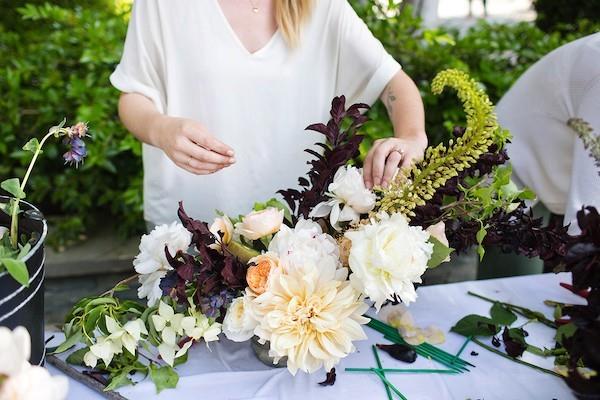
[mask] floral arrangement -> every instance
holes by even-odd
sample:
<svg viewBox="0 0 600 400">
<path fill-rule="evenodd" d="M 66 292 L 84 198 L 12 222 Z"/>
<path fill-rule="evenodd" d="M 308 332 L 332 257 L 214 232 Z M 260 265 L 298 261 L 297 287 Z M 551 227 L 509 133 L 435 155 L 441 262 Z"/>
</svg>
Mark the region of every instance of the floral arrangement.
<svg viewBox="0 0 600 400">
<path fill-rule="evenodd" d="M 10 227 L 0 227 L 0 273 L 4 270 L 17 281 L 24 286 L 28 286 L 29 280 L 29 275 L 26 264 L 22 260 L 29 252 L 32 246 L 39 238 L 33 235 L 29 238 L 25 235 L 19 236 L 18 222 L 21 211 L 19 205 L 20 201 L 26 198 L 25 188 L 38 157 L 42 152 L 43 145 L 51 138 L 62 138 L 68 150 L 63 156 L 65 163 L 77 166 L 82 163 L 87 153 L 84 140 L 88 136 L 88 128 L 85 123 L 80 122 L 70 127 L 65 127 L 65 119 L 60 124 L 51 128 L 41 141 L 35 138 L 30 140 L 23 146 L 23 150 L 32 152 L 33 156 L 22 181 L 17 178 L 6 179 L 0 183 L 2 189 L 12 196 L 8 203 L 0 205 L 0 209 L 10 216 Z"/>
<path fill-rule="evenodd" d="M 65 341 L 54 352 L 63 352 L 80 343 L 84 345 L 69 355 L 67 361 L 93 368 L 95 373 L 109 376 L 107 390 L 131 383 L 131 373 L 138 372 L 150 376 L 159 391 L 176 385 L 178 377 L 173 367 L 187 359 L 187 351 L 193 343 L 203 340 L 208 344 L 223 336 L 236 342 L 254 338 L 267 346 L 274 363 L 285 358 L 289 372 L 331 370 L 340 360 L 355 351 L 354 341 L 366 339 L 363 326 L 371 321 L 364 315 L 372 302 L 378 311 L 387 301 L 415 302 L 417 295 L 415 288 L 425 271 L 447 261 L 452 251 L 446 236 L 466 248 L 466 244 L 482 244 L 488 231 L 494 231 L 498 215 L 510 216 L 532 193 L 518 190 L 510 180 L 510 168 L 500 166 L 507 158 L 503 148 L 510 135 L 498 127 L 491 103 L 478 84 L 461 71 L 443 70 L 433 81 L 434 92 L 439 93 L 447 86 L 455 88 L 467 111 L 467 128 L 455 130 L 457 138 L 446 145 L 428 149 L 424 159 L 410 168 L 398 172 L 389 188 L 366 189 L 357 158 L 362 137 L 359 131 L 368 118 L 361 113 L 369 107 L 361 103 L 346 107 L 344 96 L 334 98 L 328 124 L 315 124 L 306 128 L 321 133 L 326 141 L 317 144 L 321 151 L 306 149 L 313 156 L 307 176 L 299 178 L 299 187 L 280 191 L 286 205 L 276 199 L 256 204 L 248 214 L 236 217 L 220 213 L 211 224 L 190 218 L 180 202 L 178 213 L 180 222 L 160 226 L 140 240 L 140 253 L 133 262 L 137 274 L 100 296 L 82 299 L 74 306 L 64 325 Z M 134 280 L 140 283 L 138 294 L 147 304 L 120 300 L 116 294 Z"/>
<path fill-rule="evenodd" d="M 30 356 L 31 342 L 28 331 L 22 327 L 18 327 L 13 331 L 5 327 L 0 327 L 0 399 L 15 399 L 32 400 L 36 399 L 63 400 L 67 397 L 68 383 L 67 378 L 60 376 L 54 377 L 43 367 L 31 365 L 28 361 Z"/>
</svg>

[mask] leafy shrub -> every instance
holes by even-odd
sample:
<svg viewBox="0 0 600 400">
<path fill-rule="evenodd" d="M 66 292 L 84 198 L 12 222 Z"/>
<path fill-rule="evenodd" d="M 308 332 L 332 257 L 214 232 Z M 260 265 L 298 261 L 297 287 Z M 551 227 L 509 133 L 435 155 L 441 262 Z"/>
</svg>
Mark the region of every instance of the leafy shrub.
<svg viewBox="0 0 600 400">
<path fill-rule="evenodd" d="M 568 1 L 560 0 L 534 0 L 533 3 L 534 8 L 537 13 L 536 24 L 539 28 L 547 32 L 556 30 L 568 32 L 575 32 L 581 29 L 582 24 L 588 25 L 594 21 L 600 21 L 600 0 L 572 0 Z"/>
<path fill-rule="evenodd" d="M 118 93 L 108 82 L 108 77 L 119 60 L 126 30 L 126 15 L 115 10 L 113 2 L 97 0 L 84 7 L 78 5 L 68 8 L 46 4 L 39 6 L 29 5 L 15 10 L 23 17 L 16 28 L 10 29 L 0 27 L 0 111 L 4 118 L 0 128 L 0 156 L 3 160 L 0 170 L 0 176 L 22 176 L 31 154 L 17 149 L 29 138 L 39 136 L 47 126 L 58 123 L 63 117 L 90 122 L 92 138 L 89 144 L 89 157 L 79 171 L 64 169 L 53 161 L 61 150 L 61 144 L 50 143 L 45 151 L 51 155 L 41 159 L 38 171 L 48 171 L 33 176 L 31 180 L 31 196 L 27 199 L 38 204 L 47 215 L 62 215 L 55 238 L 72 239 L 110 214 L 116 225 L 128 232 L 141 226 L 141 145 L 123 129 L 116 114 Z"/>
<path fill-rule="evenodd" d="M 46 214 L 54 217 L 54 240 L 69 241 L 100 222 L 111 221 L 124 233 L 131 233 L 142 228 L 142 187 L 141 148 L 136 139 L 125 131 L 117 116 L 118 92 L 109 85 L 108 78 L 119 60 L 126 31 L 129 0 L 91 0 L 86 2 L 58 0 L 51 5 L 41 0 L 29 0 L 28 5 L 21 7 L 12 0 L 0 0 L 2 11 L 0 18 L 0 112 L 3 117 L 0 127 L 0 176 L 22 176 L 29 156 L 18 146 L 63 118 L 88 121 L 94 138 L 89 144 L 89 157 L 78 172 L 61 168 L 51 161 L 60 151 L 60 144 L 50 144 L 46 150 L 50 157 L 41 158 L 37 175 L 32 178 L 29 200 L 39 205 Z M 441 69 L 456 68 L 464 70 L 483 83 L 492 101 L 497 101 L 523 71 L 544 54 L 570 40 L 594 31 L 594 25 L 589 23 L 578 26 L 579 32 L 567 34 L 545 33 L 530 23 L 511 25 L 494 25 L 483 22 L 461 35 L 455 30 L 443 28 L 425 29 L 408 7 L 402 9 L 391 1 L 384 7 L 375 0 L 350 0 L 360 15 L 418 85 L 426 107 L 427 130 L 434 145 L 448 138 L 451 126 L 463 122 L 461 108 L 450 95 L 434 97 L 430 89 L 431 80 Z M 377 104 L 369 113 L 373 121 L 365 126 L 367 136 L 360 148 L 363 155 L 375 138 L 391 134 L 392 130 L 383 107 Z"/>
</svg>

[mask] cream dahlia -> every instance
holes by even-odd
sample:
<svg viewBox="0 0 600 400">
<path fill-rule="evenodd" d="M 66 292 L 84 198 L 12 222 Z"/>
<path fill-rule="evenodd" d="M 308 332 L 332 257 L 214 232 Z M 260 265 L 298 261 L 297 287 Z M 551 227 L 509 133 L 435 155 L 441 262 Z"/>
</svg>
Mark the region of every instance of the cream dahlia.
<svg viewBox="0 0 600 400">
<path fill-rule="evenodd" d="M 289 266 L 271 271 L 267 291 L 252 301 L 252 308 L 259 322 L 254 331 L 260 342 L 270 341 L 270 356 L 275 358 L 275 363 L 280 358 L 288 356 L 287 366 L 290 373 L 294 374 L 299 370 L 311 373 L 322 367 L 329 370 L 343 358 L 356 350 L 352 341 L 367 339 L 361 325 L 369 321 L 361 315 L 368 309 L 360 294 L 347 280 L 347 269 L 338 269 L 328 261 L 322 264 L 309 262 L 298 266 Z"/>
</svg>

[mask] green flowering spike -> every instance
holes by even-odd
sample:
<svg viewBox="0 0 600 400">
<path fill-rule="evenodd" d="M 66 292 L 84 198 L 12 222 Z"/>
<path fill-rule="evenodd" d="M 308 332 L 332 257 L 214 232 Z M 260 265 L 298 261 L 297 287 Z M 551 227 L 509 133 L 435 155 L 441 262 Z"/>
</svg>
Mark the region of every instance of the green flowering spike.
<svg viewBox="0 0 600 400">
<path fill-rule="evenodd" d="M 491 145 L 495 143 L 499 148 L 503 147 L 510 135 L 499 127 L 492 103 L 476 81 L 469 77 L 467 73 L 452 68 L 441 72 L 435 77 L 432 83 L 432 92 L 439 95 L 447 86 L 455 89 L 458 97 L 463 104 L 467 120 L 465 133 L 455 140 L 450 140 L 447 146 L 443 144 L 428 148 L 422 161 L 418 162 L 409 170 L 398 175 L 388 188 L 383 191 L 377 209 L 390 213 L 400 212 L 409 217 L 414 215 L 413 211 L 417 206 L 424 205 L 435 193 L 437 189 L 445 185 L 447 181 L 462 171 L 472 166 L 482 154 L 486 153 Z"/>
</svg>

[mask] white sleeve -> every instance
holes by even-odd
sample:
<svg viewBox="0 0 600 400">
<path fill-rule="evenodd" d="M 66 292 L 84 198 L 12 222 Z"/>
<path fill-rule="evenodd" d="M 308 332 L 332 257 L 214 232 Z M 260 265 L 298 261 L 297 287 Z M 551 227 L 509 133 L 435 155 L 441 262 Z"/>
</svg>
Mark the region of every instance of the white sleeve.
<svg viewBox="0 0 600 400">
<path fill-rule="evenodd" d="M 576 213 L 584 206 L 593 206 L 600 210 L 600 169 L 595 165 L 595 161 L 584 147 L 582 140 L 573 132 L 575 139 L 575 143 L 573 149 L 573 162 L 571 174 L 571 183 L 565 213 L 565 224 L 571 222 L 570 233 L 580 232 L 577 228 Z M 589 87 L 577 110 L 575 110 L 575 115 L 590 124 L 593 130 L 593 134 L 596 136 L 600 135 L 600 112 L 598 112 L 600 101 L 600 77 L 598 77 Z"/>
<path fill-rule="evenodd" d="M 336 85 L 336 95 L 345 95 L 348 100 L 348 104 L 359 102 L 373 104 L 381 94 L 387 84 L 401 68 L 400 64 L 386 51 L 380 41 L 373 36 L 369 29 L 352 8 L 347 0 L 333 0 L 335 4 L 333 11 L 338 19 L 334 21 L 338 30 L 338 69 Z"/>
<path fill-rule="evenodd" d="M 121 92 L 142 94 L 152 100 L 159 112 L 164 113 L 166 109 L 166 96 L 162 71 L 164 71 L 160 33 L 160 22 L 156 2 L 152 0 L 138 0 L 134 2 L 121 61 L 110 77 L 111 84 Z"/>
</svg>

